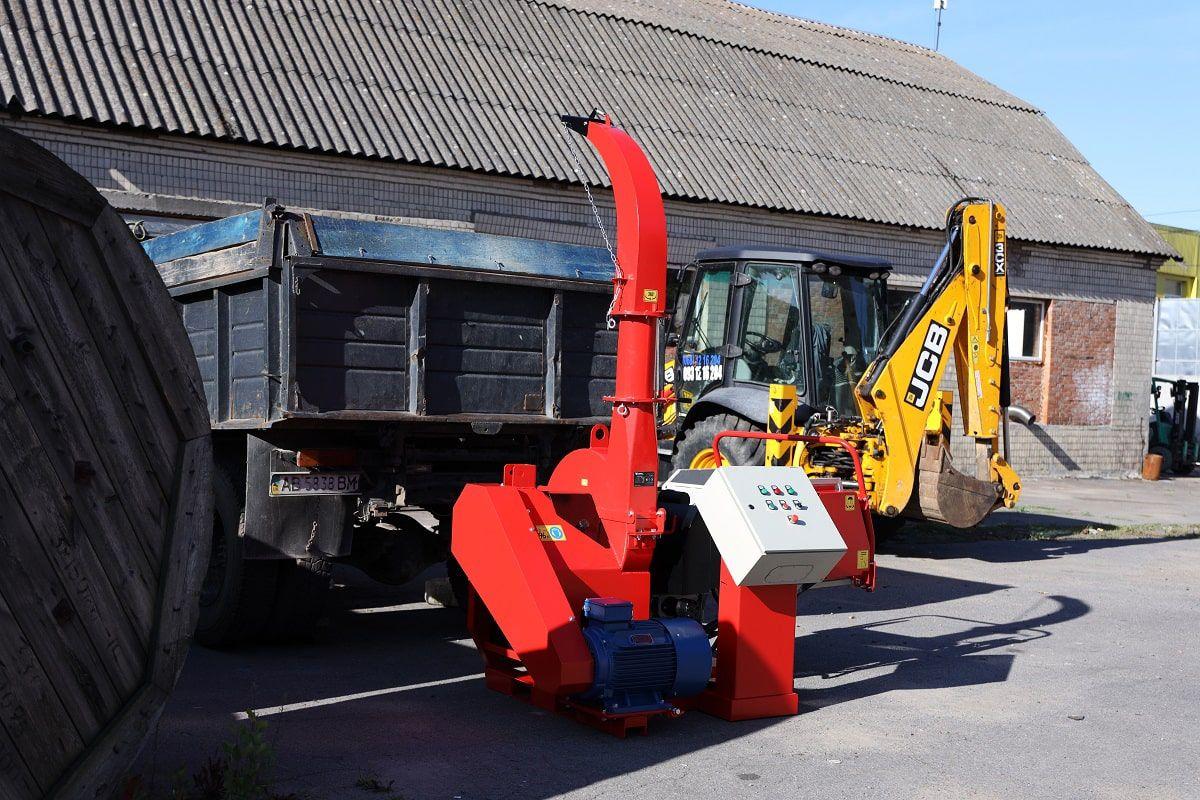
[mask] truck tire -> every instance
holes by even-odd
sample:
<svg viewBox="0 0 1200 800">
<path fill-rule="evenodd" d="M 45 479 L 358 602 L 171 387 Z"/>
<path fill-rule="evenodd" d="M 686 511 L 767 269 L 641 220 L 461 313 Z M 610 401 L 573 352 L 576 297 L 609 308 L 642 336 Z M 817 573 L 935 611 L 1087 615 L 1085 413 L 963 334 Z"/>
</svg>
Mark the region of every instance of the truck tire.
<svg viewBox="0 0 1200 800">
<path fill-rule="evenodd" d="M 199 614 L 195 637 L 199 643 L 212 648 L 229 648 L 256 638 L 261 634 L 270 616 L 279 572 L 279 561 L 245 560 L 242 535 L 244 528 L 244 493 L 226 473 L 219 468 L 214 471 L 213 487 L 214 495 L 213 538 L 209 562 L 201 590 Z"/>
<path fill-rule="evenodd" d="M 457 606 L 465 611 L 467 607 L 469 594 L 469 581 L 463 569 L 456 559 L 451 554 L 446 561 L 446 573 Z"/>
<path fill-rule="evenodd" d="M 281 642 L 312 639 L 318 623 L 325 613 L 331 584 L 330 562 L 322 557 L 279 562 L 279 573 L 272 611 L 265 627 L 265 638 L 275 642 Z"/>
<path fill-rule="evenodd" d="M 712 447 L 713 438 L 717 433 L 727 430 L 750 431 L 763 431 L 762 427 L 750 420 L 732 413 L 719 413 L 701 418 L 683 430 L 677 442 L 671 464 L 673 469 L 710 468 L 714 466 Z M 722 442 L 722 464 L 731 463 L 735 465 L 762 465 L 765 459 L 765 444 L 762 440 L 730 439 Z"/>
</svg>

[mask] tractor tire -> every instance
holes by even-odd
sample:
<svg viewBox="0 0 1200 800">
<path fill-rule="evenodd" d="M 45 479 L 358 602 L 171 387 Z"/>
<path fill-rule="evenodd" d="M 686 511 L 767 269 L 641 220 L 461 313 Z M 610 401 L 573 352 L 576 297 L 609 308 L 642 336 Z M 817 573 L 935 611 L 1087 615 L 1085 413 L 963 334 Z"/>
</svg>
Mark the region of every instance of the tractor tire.
<svg viewBox="0 0 1200 800">
<path fill-rule="evenodd" d="M 312 639 L 318 623 L 325 614 L 331 585 L 330 561 L 320 558 L 306 558 L 279 562 L 279 575 L 271 615 L 265 626 L 264 638 L 273 642 L 307 641 Z"/>
<path fill-rule="evenodd" d="M 718 413 L 698 420 L 683 430 L 677 440 L 671 464 L 673 469 L 712 468 L 713 464 L 712 442 L 715 435 L 726 430 L 751 431 L 763 431 L 763 427 L 741 416 L 731 413 Z M 765 460 L 765 442 L 761 440 L 741 439 L 730 439 L 722 442 L 722 464 L 743 465 L 762 465 Z"/>
<path fill-rule="evenodd" d="M 242 534 L 244 530 L 244 490 L 220 468 L 214 471 L 213 487 L 214 495 L 213 538 L 209 561 L 200 595 L 199 613 L 195 636 L 197 642 L 210 648 L 229 648 L 257 638 L 262 632 L 270 617 L 279 571 L 279 561 L 245 560 Z"/>
</svg>

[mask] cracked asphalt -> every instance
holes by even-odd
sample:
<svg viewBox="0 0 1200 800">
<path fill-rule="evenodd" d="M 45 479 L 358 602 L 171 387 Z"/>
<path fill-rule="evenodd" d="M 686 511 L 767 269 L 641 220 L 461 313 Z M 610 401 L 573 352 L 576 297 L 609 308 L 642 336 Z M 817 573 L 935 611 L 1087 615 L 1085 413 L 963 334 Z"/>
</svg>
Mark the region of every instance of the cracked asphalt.
<svg viewBox="0 0 1200 800">
<path fill-rule="evenodd" d="M 276 791 L 314 798 L 385 797 L 355 786 L 371 778 L 405 799 L 704 797 L 937 798 L 1200 798 L 1200 645 L 1200 538 L 1159 538 L 1139 529 L 1057 539 L 1000 541 L 981 533 L 976 541 L 901 541 L 892 554 L 880 555 L 879 589 L 873 594 L 844 588 L 811 591 L 800 598 L 796 646 L 796 683 L 803 713 L 792 718 L 731 724 L 696 712 L 653 726 L 649 736 L 621 741 L 483 689 L 479 657 L 465 637 L 461 611 L 423 605 L 416 585 L 393 591 L 354 581 L 337 589 L 329 628 L 318 643 L 218 652 L 194 647 L 177 690 L 140 759 L 138 772 L 160 787 L 181 767 L 193 772 L 226 738 L 240 711 L 260 709 L 278 759 Z M 1110 496 L 1112 491 L 1081 485 L 1045 491 L 1056 507 L 1036 512 L 1079 519 L 1062 494 Z M 1178 492 L 1174 503 L 1197 503 L 1195 490 Z M 1171 511 L 1196 521 L 1200 508 Z"/>
</svg>

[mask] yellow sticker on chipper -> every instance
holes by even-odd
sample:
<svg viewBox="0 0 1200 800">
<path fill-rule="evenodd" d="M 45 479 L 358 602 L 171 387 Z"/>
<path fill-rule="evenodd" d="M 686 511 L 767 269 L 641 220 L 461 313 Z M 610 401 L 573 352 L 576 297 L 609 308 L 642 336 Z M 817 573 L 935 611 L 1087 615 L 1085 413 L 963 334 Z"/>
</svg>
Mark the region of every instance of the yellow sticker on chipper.
<svg viewBox="0 0 1200 800">
<path fill-rule="evenodd" d="M 645 289 L 643 292 L 643 301 L 647 303 L 657 303 L 659 296 L 659 291 L 656 289 Z"/>
<path fill-rule="evenodd" d="M 565 532 L 562 525 L 540 525 L 536 526 L 538 537 L 541 541 L 552 542 L 558 542 L 565 541 Z"/>
<path fill-rule="evenodd" d="M 856 508 L 856 497 L 853 495 L 847 495 L 845 498 L 845 511 L 854 511 Z"/>
<path fill-rule="evenodd" d="M 869 566 L 869 550 L 857 550 L 857 570 L 866 570 Z"/>
</svg>

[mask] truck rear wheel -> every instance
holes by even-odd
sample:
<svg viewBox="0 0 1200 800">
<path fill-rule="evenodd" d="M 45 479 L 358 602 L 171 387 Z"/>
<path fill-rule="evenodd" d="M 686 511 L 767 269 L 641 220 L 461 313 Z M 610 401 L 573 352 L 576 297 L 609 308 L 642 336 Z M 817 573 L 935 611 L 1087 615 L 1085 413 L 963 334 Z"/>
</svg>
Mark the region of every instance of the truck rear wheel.
<svg viewBox="0 0 1200 800">
<path fill-rule="evenodd" d="M 762 427 L 750 420 L 732 413 L 719 413 L 700 419 L 688 427 L 681 433 L 672 458 L 672 468 L 677 469 L 707 469 L 715 466 L 715 456 L 712 449 L 712 441 L 716 434 L 726 430 L 749 431 L 762 431 Z M 763 440 L 729 439 L 722 442 L 722 464 L 731 463 L 735 465 L 762 465 L 765 459 L 765 449 Z"/>
<path fill-rule="evenodd" d="M 279 567 L 279 576 L 270 617 L 265 627 L 265 636 L 273 641 L 286 641 L 311 638 L 318 622 L 325 613 L 331 582 L 330 562 L 320 558 L 307 558 L 294 561 L 277 562 Z"/>
<path fill-rule="evenodd" d="M 195 637 L 202 645 L 217 648 L 231 647 L 257 637 L 261 634 L 270 616 L 279 572 L 279 561 L 245 560 L 242 534 L 244 530 L 244 491 L 239 490 L 232 479 L 219 468 L 214 471 L 213 489 L 214 494 L 213 537 L 209 562 L 201 590 L 199 614 Z"/>
</svg>

